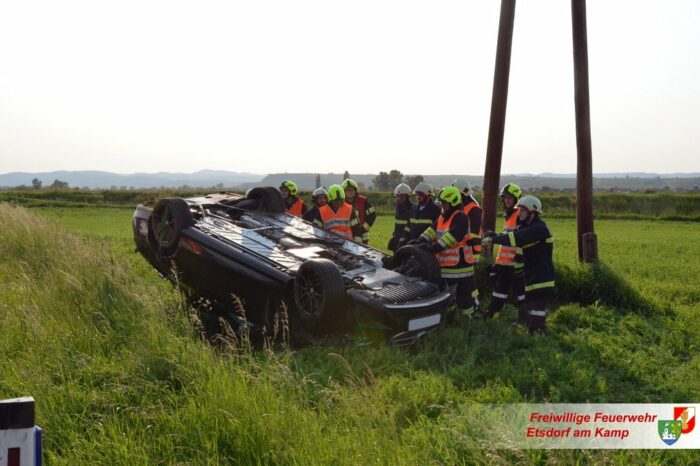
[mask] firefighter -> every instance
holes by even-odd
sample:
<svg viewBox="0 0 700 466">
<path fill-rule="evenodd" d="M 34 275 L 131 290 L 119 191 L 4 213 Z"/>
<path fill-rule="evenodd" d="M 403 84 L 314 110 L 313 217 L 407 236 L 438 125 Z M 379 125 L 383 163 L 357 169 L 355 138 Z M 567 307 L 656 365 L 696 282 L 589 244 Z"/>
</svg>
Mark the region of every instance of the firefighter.
<svg viewBox="0 0 700 466">
<path fill-rule="evenodd" d="M 490 277 L 493 285 L 492 298 L 487 312 L 486 317 L 491 318 L 498 312 L 502 310 L 508 298 L 511 288 L 515 296 L 518 309 L 518 320 L 520 324 L 526 325 L 528 318 L 527 311 L 524 306 L 525 302 L 525 297 L 522 252 L 522 248 L 502 245 L 497 249 L 495 262 L 490 267 Z M 516 205 L 522 196 L 522 189 L 514 183 L 507 183 L 501 190 L 500 195 L 505 212 L 504 216 L 505 220 L 503 234 L 514 230 L 519 223 L 519 210 Z"/>
<path fill-rule="evenodd" d="M 314 223 L 326 230 L 333 232 L 344 237 L 358 242 L 362 240 L 362 231 L 359 224 L 359 220 L 356 212 L 351 205 L 345 202 L 345 193 L 341 186 L 337 185 L 331 185 L 328 190 L 328 204 L 319 207 L 317 216 L 314 219 Z"/>
<path fill-rule="evenodd" d="M 328 202 L 328 192 L 325 188 L 321 187 L 313 191 L 312 196 L 312 202 L 314 206 L 310 209 L 303 215 L 303 219 L 307 221 L 312 222 L 317 215 L 319 208 L 327 204 Z"/>
<path fill-rule="evenodd" d="M 481 253 L 482 219 L 482 209 L 474 197 L 469 182 L 463 179 L 453 181 L 452 186 L 458 189 L 460 193 L 463 206 L 463 210 L 468 219 L 469 227 L 467 246 L 470 250 L 467 256 L 471 258 L 470 265 L 475 266 L 479 262 Z M 473 275 L 470 279 L 475 282 L 472 284 L 475 312 L 480 312 L 480 306 L 475 278 Z"/>
<path fill-rule="evenodd" d="M 361 228 L 362 226 L 362 243 L 368 244 L 369 240 L 369 231 L 376 219 L 376 212 L 374 208 L 366 197 L 358 193 L 358 185 L 353 179 L 345 179 L 342 183 L 342 188 L 344 189 L 346 202 L 353 206 L 353 207 L 357 212 Z"/>
<path fill-rule="evenodd" d="M 472 249 L 467 247 L 469 222 L 467 217 L 464 213 L 459 189 L 449 186 L 442 189 L 438 197 L 442 211 L 435 223 L 426 229 L 420 237 L 418 245 L 435 254 L 441 269 L 442 276 L 454 296 L 457 307 L 464 316 L 471 317 L 475 310 L 474 293 L 474 267 L 470 255 Z"/>
<path fill-rule="evenodd" d="M 295 216 L 300 217 L 307 212 L 307 207 L 302 199 L 297 197 L 297 185 L 293 182 L 289 180 L 284 180 L 281 184 L 279 188 L 285 203 L 286 212 Z"/>
<path fill-rule="evenodd" d="M 463 209 L 469 220 L 469 235 L 470 245 L 473 251 L 473 259 L 475 264 L 479 262 L 481 251 L 480 240 L 482 233 L 482 209 L 479 204 L 473 196 L 470 184 L 465 180 L 459 179 L 452 183 L 452 186 L 457 188 L 460 192 L 463 205 Z"/>
<path fill-rule="evenodd" d="M 525 294 L 525 302 L 524 307 L 527 311 L 527 326 L 530 334 L 541 333 L 546 335 L 546 305 L 555 285 L 553 261 L 553 239 L 547 225 L 540 218 L 543 212 L 541 201 L 534 196 L 526 195 L 519 200 L 516 206 L 518 208 L 519 226 L 513 230 L 499 235 L 488 231 L 486 241 L 513 248 L 518 247 L 522 248 L 523 253 Z"/>
<path fill-rule="evenodd" d="M 417 198 L 417 202 L 411 209 L 409 224 L 408 241 L 414 241 L 418 240 L 423 232 L 435 222 L 440 215 L 440 207 L 434 201 L 432 197 L 432 186 L 425 182 L 419 182 L 414 188 L 413 193 Z"/>
<path fill-rule="evenodd" d="M 409 226 L 410 214 L 414 204 L 410 201 L 411 189 L 407 184 L 402 183 L 397 185 L 394 191 L 394 195 L 396 199 L 394 231 L 392 237 L 389 241 L 387 246 L 390 251 L 394 252 L 401 247 L 408 241 L 410 229 Z"/>
</svg>

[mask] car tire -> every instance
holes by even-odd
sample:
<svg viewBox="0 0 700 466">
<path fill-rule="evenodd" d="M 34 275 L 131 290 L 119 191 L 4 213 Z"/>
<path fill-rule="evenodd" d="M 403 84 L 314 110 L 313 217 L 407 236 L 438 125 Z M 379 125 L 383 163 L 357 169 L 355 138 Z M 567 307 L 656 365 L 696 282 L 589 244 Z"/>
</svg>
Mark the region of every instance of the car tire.
<svg viewBox="0 0 700 466">
<path fill-rule="evenodd" d="M 286 211 L 285 203 L 279 190 L 273 187 L 257 187 L 250 190 L 247 195 L 247 199 L 259 200 L 259 210 L 272 213 L 282 213 Z"/>
<path fill-rule="evenodd" d="M 345 288 L 340 272 L 337 267 L 330 259 L 311 259 L 302 263 L 295 276 L 293 292 L 294 296 L 295 310 L 294 316 L 302 326 L 312 332 L 321 331 L 337 330 L 346 323 L 346 318 L 343 303 L 345 296 Z"/>
<path fill-rule="evenodd" d="M 392 257 L 388 268 L 408 276 L 417 277 L 441 287 L 443 280 L 442 280 L 440 267 L 434 255 L 420 248 L 413 245 L 407 245 L 398 249 Z"/>
<path fill-rule="evenodd" d="M 149 239 L 154 250 L 161 257 L 167 257 L 173 254 L 178 247 L 181 231 L 185 228 L 192 226 L 194 222 L 188 205 L 183 199 L 172 197 L 160 199 L 156 204 L 153 209 L 149 219 Z"/>
</svg>

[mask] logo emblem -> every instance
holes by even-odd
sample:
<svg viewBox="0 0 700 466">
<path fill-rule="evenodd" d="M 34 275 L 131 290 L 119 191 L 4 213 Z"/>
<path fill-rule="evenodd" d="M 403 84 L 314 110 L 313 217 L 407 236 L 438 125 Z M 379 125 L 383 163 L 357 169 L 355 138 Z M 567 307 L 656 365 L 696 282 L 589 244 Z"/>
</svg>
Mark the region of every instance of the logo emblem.
<svg viewBox="0 0 700 466">
<path fill-rule="evenodd" d="M 681 421 L 682 425 L 681 434 L 687 434 L 692 432 L 695 426 L 695 407 L 674 407 L 674 416 L 675 420 Z"/>
<path fill-rule="evenodd" d="M 682 420 L 658 420 L 658 432 L 660 437 L 662 441 L 668 445 L 672 445 L 680 438 L 682 429 Z"/>
</svg>

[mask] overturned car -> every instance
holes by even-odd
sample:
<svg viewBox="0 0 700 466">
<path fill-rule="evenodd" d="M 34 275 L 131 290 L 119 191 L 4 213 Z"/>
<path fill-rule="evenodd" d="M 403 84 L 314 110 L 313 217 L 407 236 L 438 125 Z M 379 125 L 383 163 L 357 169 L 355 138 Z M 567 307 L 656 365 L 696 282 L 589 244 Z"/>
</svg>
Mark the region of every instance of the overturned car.
<svg viewBox="0 0 700 466">
<path fill-rule="evenodd" d="M 324 230 L 286 213 L 281 195 L 276 188 L 265 187 L 251 189 L 246 196 L 228 193 L 219 193 L 191 198 L 163 198 L 152 205 L 138 204 L 133 216 L 133 231 L 137 249 L 162 275 L 175 280 L 189 295 L 207 299 L 219 309 L 231 309 L 233 295 L 245 302 L 246 318 L 236 321 L 259 333 L 268 333 L 284 302 L 292 338 L 297 334 L 322 334 L 348 331 L 358 324 L 377 330 L 398 345 L 411 345 L 443 323 L 451 297 L 441 284 L 439 265 L 433 256 L 418 248 L 406 246 L 390 257 L 379 251 Z"/>
</svg>

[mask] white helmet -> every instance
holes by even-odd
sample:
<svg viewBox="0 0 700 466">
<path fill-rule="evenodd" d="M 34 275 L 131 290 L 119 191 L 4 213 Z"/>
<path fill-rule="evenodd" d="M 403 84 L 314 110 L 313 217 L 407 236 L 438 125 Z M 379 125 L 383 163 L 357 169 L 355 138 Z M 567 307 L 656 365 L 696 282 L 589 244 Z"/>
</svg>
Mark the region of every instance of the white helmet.
<svg viewBox="0 0 700 466">
<path fill-rule="evenodd" d="M 328 191 L 323 187 L 319 187 L 312 192 L 312 199 L 316 200 L 315 199 L 320 195 L 323 195 L 328 196 Z"/>
<path fill-rule="evenodd" d="M 394 196 L 397 197 L 401 195 L 410 195 L 411 193 L 411 187 L 404 183 L 400 183 L 402 184 L 397 185 L 395 189 L 394 190 Z"/>
<path fill-rule="evenodd" d="M 537 197 L 530 195 L 524 195 L 518 202 L 515 207 L 524 207 L 529 211 L 533 211 L 541 214 L 543 213 L 541 201 Z"/>
<path fill-rule="evenodd" d="M 428 183 L 423 181 L 418 183 L 415 187 L 413 191 L 413 195 L 414 194 L 422 193 L 426 195 L 430 195 L 432 194 L 433 186 Z"/>
<path fill-rule="evenodd" d="M 458 180 L 453 181 L 452 186 L 457 188 L 460 192 L 461 193 L 465 195 L 471 195 L 471 187 L 469 182 L 464 179 L 458 179 Z"/>
</svg>

